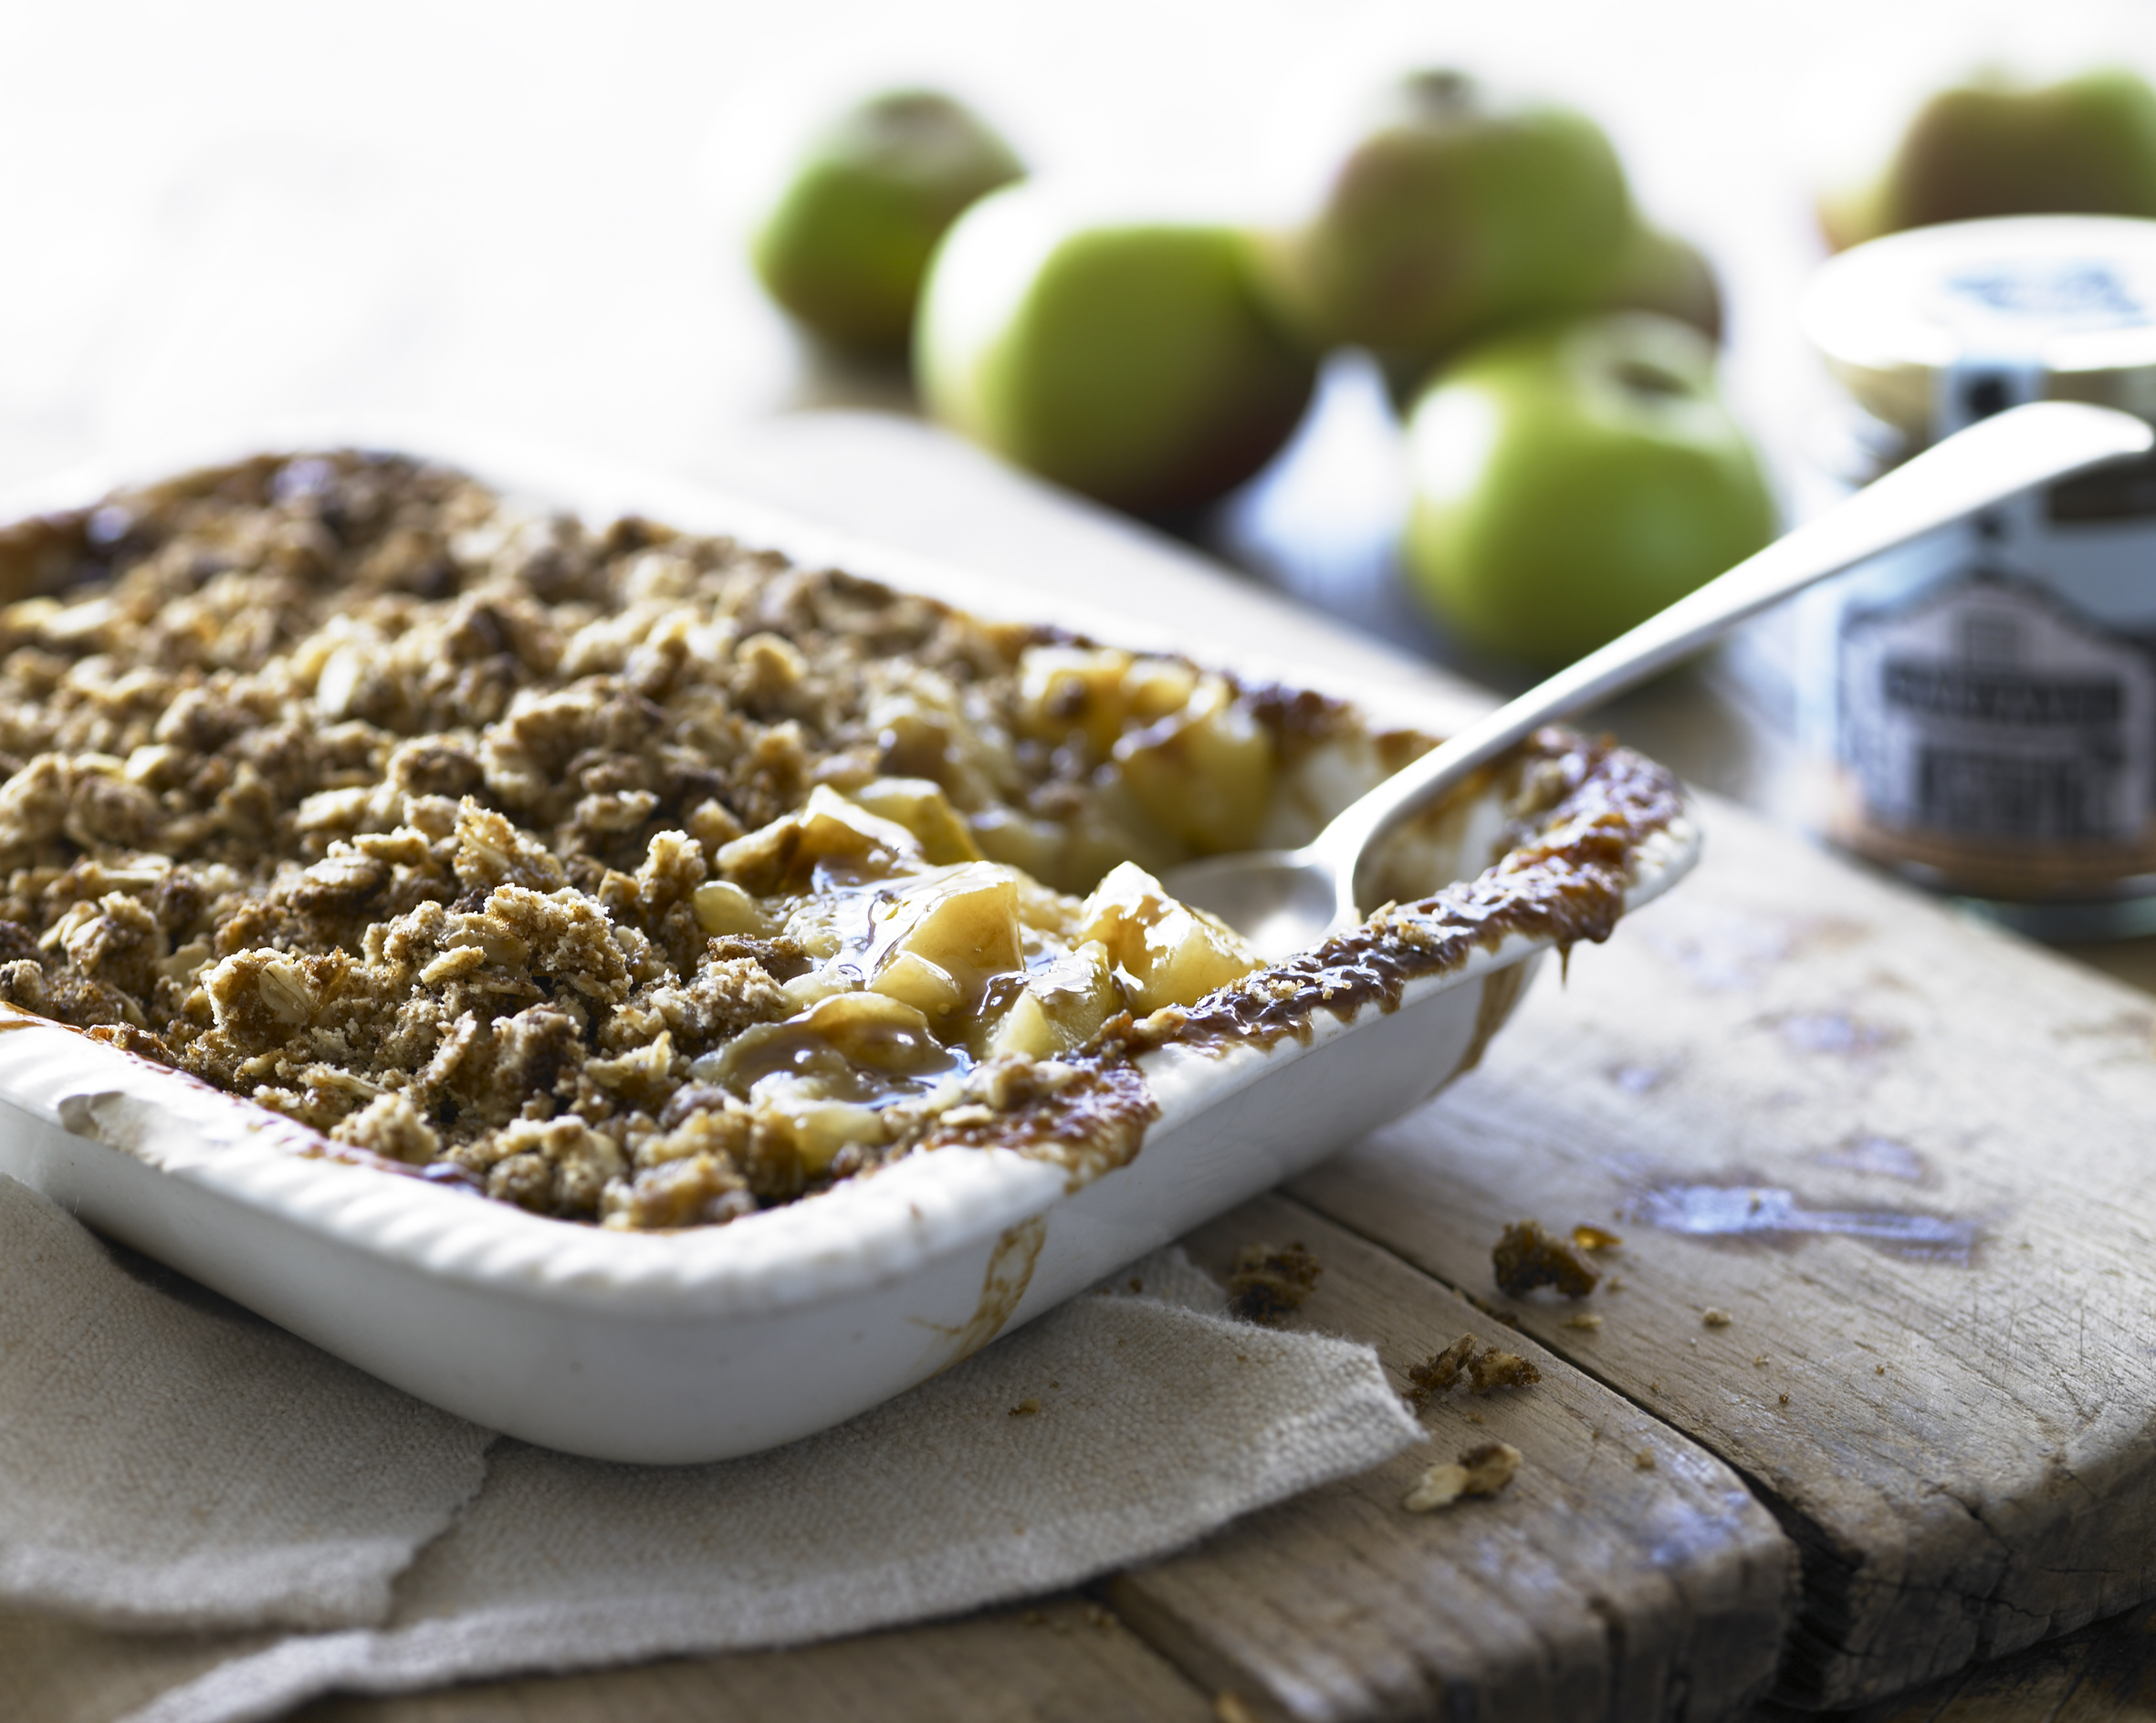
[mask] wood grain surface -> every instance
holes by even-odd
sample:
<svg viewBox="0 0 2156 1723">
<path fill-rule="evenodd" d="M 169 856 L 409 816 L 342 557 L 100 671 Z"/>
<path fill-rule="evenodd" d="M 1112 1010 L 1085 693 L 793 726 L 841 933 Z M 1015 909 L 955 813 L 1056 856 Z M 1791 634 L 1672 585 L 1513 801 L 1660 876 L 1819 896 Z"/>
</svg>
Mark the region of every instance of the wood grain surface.
<svg viewBox="0 0 2156 1723">
<path fill-rule="evenodd" d="M 1237 1691 L 1258 1715 L 1312 1719 L 1467 1716 L 1535 1723 L 1730 1716 L 1765 1687 L 1795 1604 L 1794 1550 L 1733 1472 L 1655 1419 L 1399 1260 L 1291 1202 L 1268 1196 L 1202 1227 L 1187 1241 L 1197 1261 L 1225 1279 L 1241 1245 L 1302 1243 L 1324 1267 L 1313 1297 L 1291 1322 L 1372 1342 L 1404 1393 L 1409 1369 L 1466 1334 L 1530 1359 L 1542 1372 L 1538 1384 L 1474 1394 L 1464 1381 L 1431 1399 L 1423 1415 L 1431 1441 L 1381 1467 L 1248 1518 L 1186 1554 L 1113 1580 L 1105 1592 L 1117 1612 L 1202 1685 Z M 1508 1443 L 1524 1457 L 1515 1480 L 1495 1497 L 1417 1515 L 1401 1501 L 1424 1470 L 1491 1441 Z"/>
<path fill-rule="evenodd" d="M 2149 1718 L 2146 1611 L 1976 1670 L 1970 1666 L 2134 1606 L 2156 1586 L 2156 1187 L 2144 1145 L 2156 1113 L 2156 1008 L 2140 995 L 1877 882 L 1732 808 L 1708 802 L 1708 862 L 1677 893 L 1541 982 L 1479 1070 L 1426 1110 L 1193 1241 L 1209 1260 L 1277 1223 L 1317 1249 L 1328 1270 L 1303 1320 L 1370 1338 L 1396 1371 L 1466 1328 L 1497 1341 L 1501 1327 L 1445 1288 L 1516 1318 L 1544 1373 L 1533 1390 L 1438 1404 L 1429 1459 L 1451 1457 L 1464 1431 L 1502 1433 L 1528 1459 L 1511 1492 L 1420 1519 L 1399 1511 L 1410 1461 L 1236 1526 L 1195 1551 L 1060 1603 L 787 1652 L 317 1705 L 314 1715 L 382 1723 L 811 1716 L 1575 1718 L 1736 1717 L 1769 1667 L 1783 1707 L 1864 1706 L 1863 1723 Z M 1164 542 L 1051 502 L 916 428 L 851 422 L 827 434 L 793 430 L 799 503 L 928 550 L 1030 579 L 1080 580 L 1185 632 L 1196 654 L 1230 642 L 1402 684 L 1420 673 L 1317 621 L 1299 626 Z M 0 1717 L 110 1723 L 226 1653 L 221 1643 L 136 1635 L 0 1617 Z M 1504 1221 L 1608 1225 L 1627 1237 L 1582 1329 L 1559 1301 L 1497 1298 L 1488 1252 Z M 1790 1549 L 1802 1556 L 1802 1592 L 1778 1602 Z M 1433 681 L 1435 694 L 1464 708 L 1472 691 Z"/>
<path fill-rule="evenodd" d="M 1301 1199 L 1451 1282 L 1493 1298 L 1489 1245 L 1506 1220 L 1595 1221 L 1625 1233 L 1620 1287 L 1596 1295 L 1602 1327 L 1571 1330 L 1549 1295 L 1496 1302 L 1544 1342 L 1695 1438 L 1750 1478 L 1804 1552 L 1805 1601 L 1779 1678 L 1781 1697 L 1807 1706 L 1843 1706 L 1895 1691 L 2129 1607 L 2156 1589 L 2156 1187 L 2148 1161 L 2156 1096 L 2151 1001 L 1805 850 L 1730 809 L 1708 808 L 1708 860 L 1695 877 L 1602 948 L 1575 952 L 1568 987 L 1539 989 L 1478 1070 L 1429 1108 L 1297 1182 Z"/>
</svg>

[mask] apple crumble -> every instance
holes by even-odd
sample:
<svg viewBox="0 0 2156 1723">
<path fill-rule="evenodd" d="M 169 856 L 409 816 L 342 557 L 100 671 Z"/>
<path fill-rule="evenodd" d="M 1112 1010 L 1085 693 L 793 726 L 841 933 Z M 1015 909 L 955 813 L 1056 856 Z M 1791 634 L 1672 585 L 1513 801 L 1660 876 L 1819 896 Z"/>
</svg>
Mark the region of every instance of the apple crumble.
<svg viewBox="0 0 2156 1723">
<path fill-rule="evenodd" d="M 924 1145 L 1003 1143 L 1089 1173 L 1129 1158 L 1154 1111 L 1132 1056 L 1164 1039 L 1305 1033 L 1312 997 L 1343 1013 L 1517 926 L 1599 939 L 1617 915 L 1632 842 L 1676 811 L 1675 785 L 1632 757 L 1552 731 L 1514 770 L 1522 867 L 1379 917 L 1313 955 L 1266 969 L 1226 926 L 1165 896 L 1154 875 L 1186 858 L 1259 841 L 1299 755 L 1350 723 L 1335 704 L 1030 627 L 986 621 L 844 574 L 629 517 L 597 527 L 511 504 L 458 472 L 403 458 L 349 453 L 259 458 L 16 525 L 0 548 L 0 998 L 284 1113 L 323 1133 L 325 1150 L 470 1186 L 539 1213 L 640 1229 L 714 1223 L 797 1196 Z M 1428 741 L 1393 737 L 1393 767 Z"/>
</svg>

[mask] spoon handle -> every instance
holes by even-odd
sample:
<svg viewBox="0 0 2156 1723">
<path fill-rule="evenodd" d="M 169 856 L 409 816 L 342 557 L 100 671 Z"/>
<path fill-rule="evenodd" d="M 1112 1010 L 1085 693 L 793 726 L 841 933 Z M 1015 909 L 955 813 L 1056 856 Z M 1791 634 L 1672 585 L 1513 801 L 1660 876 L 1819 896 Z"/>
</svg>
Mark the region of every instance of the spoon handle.
<svg viewBox="0 0 2156 1723">
<path fill-rule="evenodd" d="M 1332 862 L 1345 882 L 1373 844 L 1462 776 L 1553 722 L 1612 697 L 1691 654 L 1741 621 L 1826 577 L 2031 487 L 2156 447 L 2156 431 L 2140 418 L 2109 409 L 2061 401 L 2021 405 L 1965 428 L 1885 475 L 1819 518 L 1791 532 L 1640 624 L 1487 715 L 1391 778 L 1338 815 L 1311 847 Z"/>
</svg>

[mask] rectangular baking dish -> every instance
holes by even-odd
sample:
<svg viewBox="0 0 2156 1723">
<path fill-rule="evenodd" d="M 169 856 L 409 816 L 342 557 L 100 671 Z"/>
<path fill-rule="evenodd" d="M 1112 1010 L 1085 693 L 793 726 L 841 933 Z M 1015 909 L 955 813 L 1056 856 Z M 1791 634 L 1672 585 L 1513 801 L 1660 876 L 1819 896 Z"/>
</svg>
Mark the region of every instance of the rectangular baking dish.
<svg viewBox="0 0 2156 1723">
<path fill-rule="evenodd" d="M 1589 748 L 1574 754 L 1575 791 L 1549 813 L 1532 850 L 1491 862 L 1508 816 L 1502 772 L 1416 833 L 1409 864 L 1432 893 L 1450 882 L 1471 882 L 1415 908 L 1418 944 L 1368 930 L 1282 967 L 1283 1004 L 1260 1025 L 1156 1046 L 1136 1060 L 1156 1111 L 1134 1159 L 1092 1179 L 1005 1147 L 945 1146 L 722 1227 L 647 1235 L 576 1225 L 342 1157 L 306 1126 L 57 1024 L 0 1005 L 0 1169 L 46 1192 L 90 1223 L 418 1397 L 533 1443 L 607 1459 L 681 1464 L 744 1454 L 828 1427 L 924 1380 L 1203 1220 L 1293 1175 L 1426 1099 L 1474 1062 L 1564 929 L 1535 908 L 1592 886 L 1607 899 L 1589 937 L 1671 885 L 1695 861 L 1700 841 L 1671 780 L 1630 756 Z M 976 612 L 1060 625 L 1121 645 L 1209 656 L 1130 622 L 999 590 L 981 579 L 838 538 L 692 484 L 500 442 L 399 438 L 507 493 L 600 520 L 628 513 L 780 551 L 798 565 L 843 569 Z M 1305 823 L 1324 817 L 1373 781 L 1371 749 L 1318 756 L 1296 785 Z M 1371 727 L 1431 727 L 1431 714 L 1398 698 L 1361 707 Z M 84 506 L 108 488 L 86 478 L 37 495 L 37 507 Z M 1646 785 L 1659 811 L 1627 823 L 1614 811 L 1627 785 Z"/>
</svg>

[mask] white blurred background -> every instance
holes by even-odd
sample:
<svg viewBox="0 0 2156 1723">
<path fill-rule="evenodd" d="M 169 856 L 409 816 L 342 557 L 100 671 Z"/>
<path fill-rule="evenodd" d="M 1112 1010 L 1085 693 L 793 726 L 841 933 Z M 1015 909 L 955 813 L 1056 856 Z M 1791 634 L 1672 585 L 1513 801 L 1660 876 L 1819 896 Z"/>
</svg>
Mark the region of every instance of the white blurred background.
<svg viewBox="0 0 2156 1723">
<path fill-rule="evenodd" d="M 2146 0 L 1920 3 L 1916 0 L 1641 0 L 1465 6 L 1367 0 L 1090 0 L 1083 5 L 801 0 L 780 5 L 620 4 L 602 9 L 434 0 L 199 0 L 189 5 L 96 0 L 0 12 L 0 219 L 11 239 L 0 277 L 0 481 L 304 419 L 390 412 L 499 425 L 703 474 L 736 471 L 779 414 L 864 391 L 809 363 L 747 273 L 742 238 L 802 132 L 844 99 L 896 79 L 941 83 L 979 104 L 1038 169 L 1183 184 L 1233 208 L 1292 207 L 1355 101 L 1401 68 L 1446 62 L 1579 103 L 1612 130 L 1649 214 L 1703 243 L 1722 268 L 1732 309 L 1732 385 L 1742 412 L 1783 465 L 1805 363 L 1791 326 L 1793 300 L 1818 252 L 1808 205 L 1816 185 L 1871 159 L 1918 90 L 1989 60 L 2043 74 L 2107 58 L 2156 70 L 2156 7 Z"/>
</svg>

